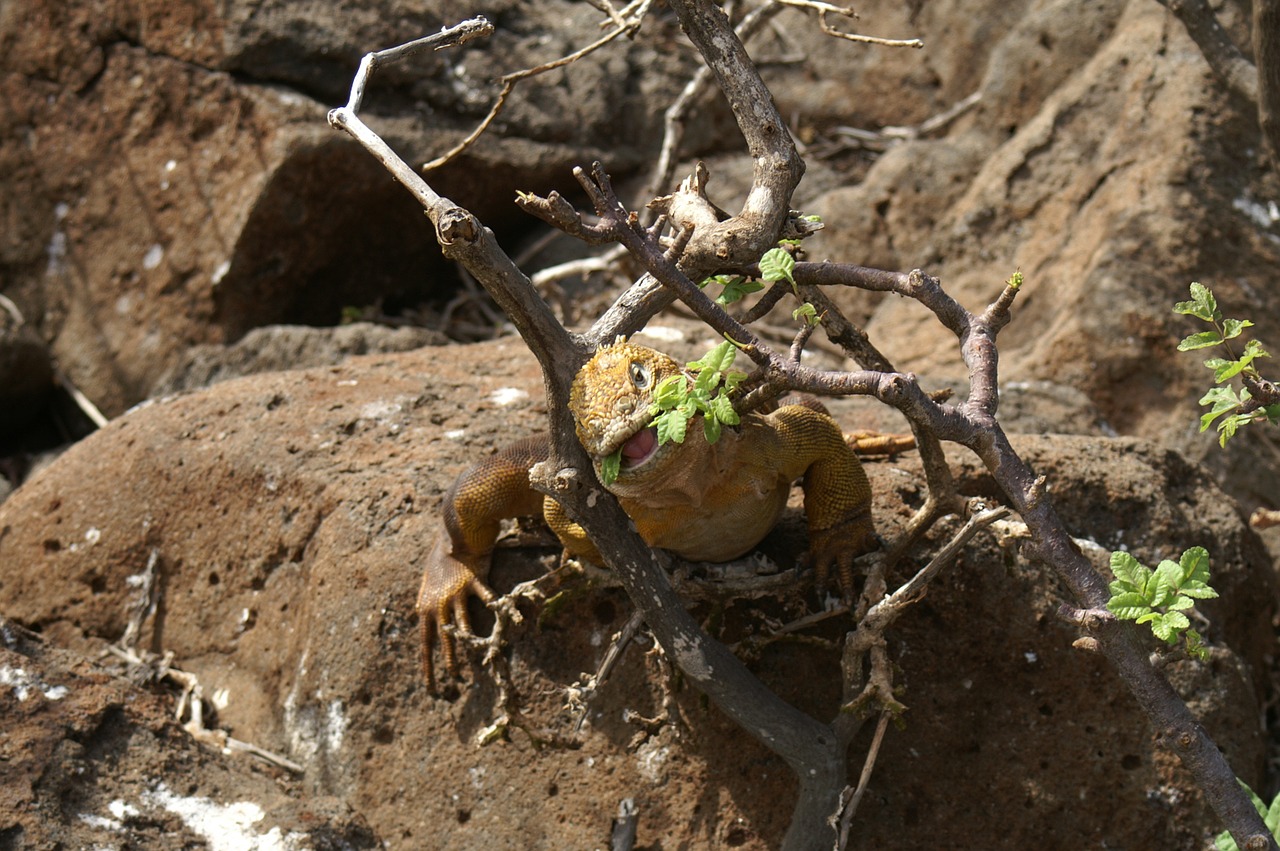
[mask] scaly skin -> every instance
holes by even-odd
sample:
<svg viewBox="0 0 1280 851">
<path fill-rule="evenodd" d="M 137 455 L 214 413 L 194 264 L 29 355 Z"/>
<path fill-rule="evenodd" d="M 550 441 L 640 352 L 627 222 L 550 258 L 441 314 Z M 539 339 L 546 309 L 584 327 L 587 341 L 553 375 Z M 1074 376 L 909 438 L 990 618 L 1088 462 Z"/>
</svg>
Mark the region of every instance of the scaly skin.
<svg viewBox="0 0 1280 851">
<path fill-rule="evenodd" d="M 785 405 L 770 414 L 748 413 L 737 428 L 725 428 L 717 444 L 708 444 L 694 422 L 684 443 L 658 446 L 650 412 L 653 390 L 664 377 L 680 372 L 680 366 L 668 356 L 636 344 L 622 342 L 600 349 L 578 374 L 571 389 L 570 405 L 579 438 L 600 473 L 601 460 L 622 448 L 622 467 L 610 487 L 646 542 L 690 561 L 725 562 L 750 552 L 775 525 L 785 507 L 792 483 L 802 476 L 810 544 L 809 559 L 821 587 L 834 569 L 846 595 L 853 590 L 853 558 L 876 548 L 867 476 L 834 420 L 824 412 L 801 404 Z M 485 583 L 501 519 L 541 513 L 571 555 L 600 563 L 598 551 L 558 504 L 530 488 L 527 471 L 549 455 L 549 441 L 545 437 L 523 440 L 464 472 L 446 495 L 443 503 L 444 530 L 428 557 L 416 605 L 421 621 L 423 671 L 434 690 L 433 645 L 438 633 L 444 661 L 450 673 L 457 673 L 452 638 L 440 628 L 449 624 L 468 632 L 465 599 L 471 593 L 488 602 L 493 596 Z"/>
</svg>

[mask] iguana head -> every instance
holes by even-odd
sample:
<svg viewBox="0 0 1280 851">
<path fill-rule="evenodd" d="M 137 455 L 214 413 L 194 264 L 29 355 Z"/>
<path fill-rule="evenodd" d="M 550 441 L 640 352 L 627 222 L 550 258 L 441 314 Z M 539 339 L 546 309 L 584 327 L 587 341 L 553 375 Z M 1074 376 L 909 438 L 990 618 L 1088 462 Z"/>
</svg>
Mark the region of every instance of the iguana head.
<svg viewBox="0 0 1280 851">
<path fill-rule="evenodd" d="M 621 340 L 602 348 L 581 368 L 571 387 L 570 408 L 575 419 L 578 438 L 599 468 L 601 460 L 621 451 L 621 474 L 640 469 L 660 453 L 656 430 L 651 426 L 654 389 L 663 378 L 681 372 L 679 364 L 666 355 L 649 348 Z"/>
</svg>

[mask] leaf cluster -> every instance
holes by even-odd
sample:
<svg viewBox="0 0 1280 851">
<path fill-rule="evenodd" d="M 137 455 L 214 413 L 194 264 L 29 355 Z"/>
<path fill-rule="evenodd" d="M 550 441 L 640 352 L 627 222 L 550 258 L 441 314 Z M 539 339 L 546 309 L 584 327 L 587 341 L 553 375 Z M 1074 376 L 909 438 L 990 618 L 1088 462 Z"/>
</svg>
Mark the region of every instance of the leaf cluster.
<svg viewBox="0 0 1280 851">
<path fill-rule="evenodd" d="M 1238 338 L 1244 329 L 1254 325 L 1251 321 L 1224 317 L 1211 291 L 1199 282 L 1190 284 L 1191 300 L 1176 303 L 1174 313 L 1192 316 L 1212 325 L 1212 329 L 1187 336 L 1178 344 L 1177 351 L 1191 351 L 1223 345 L 1230 358 L 1212 357 L 1203 362 L 1213 372 L 1215 385 L 1198 402 L 1209 409 L 1201 418 L 1200 432 L 1206 431 L 1219 417 L 1223 418 L 1217 425 L 1220 445 L 1224 447 L 1241 426 L 1257 420 L 1267 420 L 1274 424 L 1280 422 L 1280 405 L 1260 406 L 1247 404 L 1252 397 L 1247 386 L 1239 390 L 1227 383 L 1238 376 L 1256 380 L 1262 379 L 1254 365 L 1254 360 L 1270 356 L 1256 340 L 1249 340 L 1237 358 L 1228 341 Z"/>
<path fill-rule="evenodd" d="M 1237 779 L 1242 788 L 1248 793 L 1257 812 L 1263 819 L 1265 826 L 1274 838 L 1280 839 L 1280 792 L 1274 797 L 1269 807 L 1246 783 Z M 1225 831 L 1216 836 L 1214 845 L 1217 851 L 1239 851 L 1238 846 L 1229 833 Z"/>
<path fill-rule="evenodd" d="M 708 285 L 717 284 L 723 288 L 714 301 L 723 306 L 737 302 L 747 295 L 764 289 L 766 284 L 785 280 L 791 285 L 793 292 L 797 292 L 797 283 L 794 278 L 795 258 L 785 246 L 797 246 L 801 240 L 780 240 L 779 246 L 766 251 L 758 263 L 759 275 L 754 277 L 732 274 L 715 275 L 702 280 L 698 286 L 705 289 Z M 793 313 L 793 318 L 811 325 L 817 323 L 816 312 L 812 306 L 806 303 Z M 806 220 L 821 221 L 818 216 L 806 216 Z"/>
<path fill-rule="evenodd" d="M 1218 594 L 1209 584 L 1209 553 L 1202 547 L 1192 547 L 1185 551 L 1177 562 L 1165 559 L 1153 570 L 1141 564 L 1127 552 L 1112 552 L 1110 563 L 1115 579 L 1110 585 L 1111 597 L 1106 607 L 1119 618 L 1149 624 L 1154 635 L 1169 644 L 1175 644 L 1185 635 L 1187 651 L 1192 655 L 1202 659 L 1207 657 L 1200 635 L 1190 627 L 1190 622 L 1184 612 L 1194 606 L 1196 600 L 1216 598 Z"/>
<path fill-rule="evenodd" d="M 685 367 L 695 375 L 692 380 L 683 372 L 665 378 L 656 385 L 651 413 L 660 445 L 670 442 L 683 443 L 689 420 L 702 415 L 704 435 L 709 444 L 718 441 L 724 426 L 735 426 L 741 421 L 731 402 L 731 395 L 747 374 L 730 369 L 738 351 L 732 341 L 726 340 L 698 360 L 688 363 Z"/>
<path fill-rule="evenodd" d="M 796 284 L 793 275 L 796 260 L 785 248 L 776 247 L 764 253 L 758 264 L 760 271 L 759 277 L 724 274 L 712 276 L 702 280 L 699 286 L 704 288 L 710 284 L 718 284 L 723 288 L 715 300 L 716 304 L 727 305 L 740 301 L 745 295 L 763 290 L 766 284 L 786 279 L 795 290 Z"/>
</svg>

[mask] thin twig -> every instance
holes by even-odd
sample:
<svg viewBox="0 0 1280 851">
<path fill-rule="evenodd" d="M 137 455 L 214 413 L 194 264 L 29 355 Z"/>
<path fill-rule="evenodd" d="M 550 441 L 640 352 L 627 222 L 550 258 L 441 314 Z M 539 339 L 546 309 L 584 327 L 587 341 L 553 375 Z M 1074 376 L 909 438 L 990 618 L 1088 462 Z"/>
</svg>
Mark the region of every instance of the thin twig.
<svg viewBox="0 0 1280 851">
<path fill-rule="evenodd" d="M 102 428 L 107 425 L 108 419 L 100 410 L 69 378 L 61 369 L 55 369 L 55 380 L 70 396 L 82 413 L 98 428 Z"/>
<path fill-rule="evenodd" d="M 847 845 L 854 816 L 869 783 L 888 724 L 892 714 L 883 710 L 879 715 L 879 720 L 861 772 L 857 786 L 843 806 L 840 815 L 839 836 L 835 851 L 842 851 Z"/>
<path fill-rule="evenodd" d="M 901 47 L 919 49 L 924 48 L 924 41 L 918 38 L 908 39 L 887 39 L 842 31 L 830 25 L 827 20 L 827 10 L 821 10 L 818 15 L 819 23 L 822 32 L 833 37 L 850 41 L 888 47 Z"/>
<path fill-rule="evenodd" d="M 146 620 L 154 615 L 158 604 L 157 569 L 159 562 L 159 550 L 154 548 L 150 552 L 144 571 L 136 577 L 130 577 L 130 580 L 135 580 L 139 589 L 135 603 L 124 633 L 118 642 L 118 646 L 129 651 L 133 651 L 142 627 Z"/>
<path fill-rule="evenodd" d="M 634 10 L 628 20 L 621 21 L 610 5 L 609 17 L 617 19 L 617 27 L 590 44 L 570 54 L 540 65 L 507 74 L 500 78 L 502 87 L 489 112 L 477 127 L 461 141 L 442 155 L 422 165 L 422 172 L 431 171 L 446 164 L 471 147 L 490 126 L 504 107 L 508 97 L 520 81 L 566 66 L 603 47 L 622 35 L 630 35 L 637 31 L 649 7 L 649 2 L 644 2 Z"/>
<path fill-rule="evenodd" d="M 594 675 L 587 677 L 585 683 L 575 683 L 569 690 L 569 709 L 576 714 L 575 733 L 580 732 L 587 718 L 591 701 L 599 692 L 625 649 L 634 637 L 644 622 L 642 613 L 637 610 L 633 612 L 621 630 L 613 636 L 607 649 Z"/>
</svg>

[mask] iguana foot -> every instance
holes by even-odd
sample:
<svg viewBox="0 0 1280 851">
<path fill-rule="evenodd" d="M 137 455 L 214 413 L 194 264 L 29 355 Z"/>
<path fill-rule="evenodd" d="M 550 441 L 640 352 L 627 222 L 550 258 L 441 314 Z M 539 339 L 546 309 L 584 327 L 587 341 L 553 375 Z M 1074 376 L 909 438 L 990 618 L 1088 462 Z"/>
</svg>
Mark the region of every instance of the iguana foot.
<svg viewBox="0 0 1280 851">
<path fill-rule="evenodd" d="M 494 599 L 494 594 L 478 577 L 472 567 L 454 556 L 448 535 L 440 533 L 427 559 L 415 607 L 420 619 L 421 639 L 421 666 L 430 690 L 435 694 L 437 687 L 434 673 L 433 648 L 438 637 L 445 668 L 450 676 L 457 676 L 458 669 L 453 630 L 463 635 L 470 635 L 471 631 L 467 609 L 467 595 L 475 595 L 487 604 Z"/>
<path fill-rule="evenodd" d="M 808 561 L 815 573 L 815 585 L 820 591 L 826 587 L 830 575 L 834 570 L 843 598 L 851 601 L 855 595 L 853 562 L 856 558 L 879 548 L 880 542 L 874 531 L 868 506 L 861 514 L 821 530 L 810 530 Z"/>
</svg>

